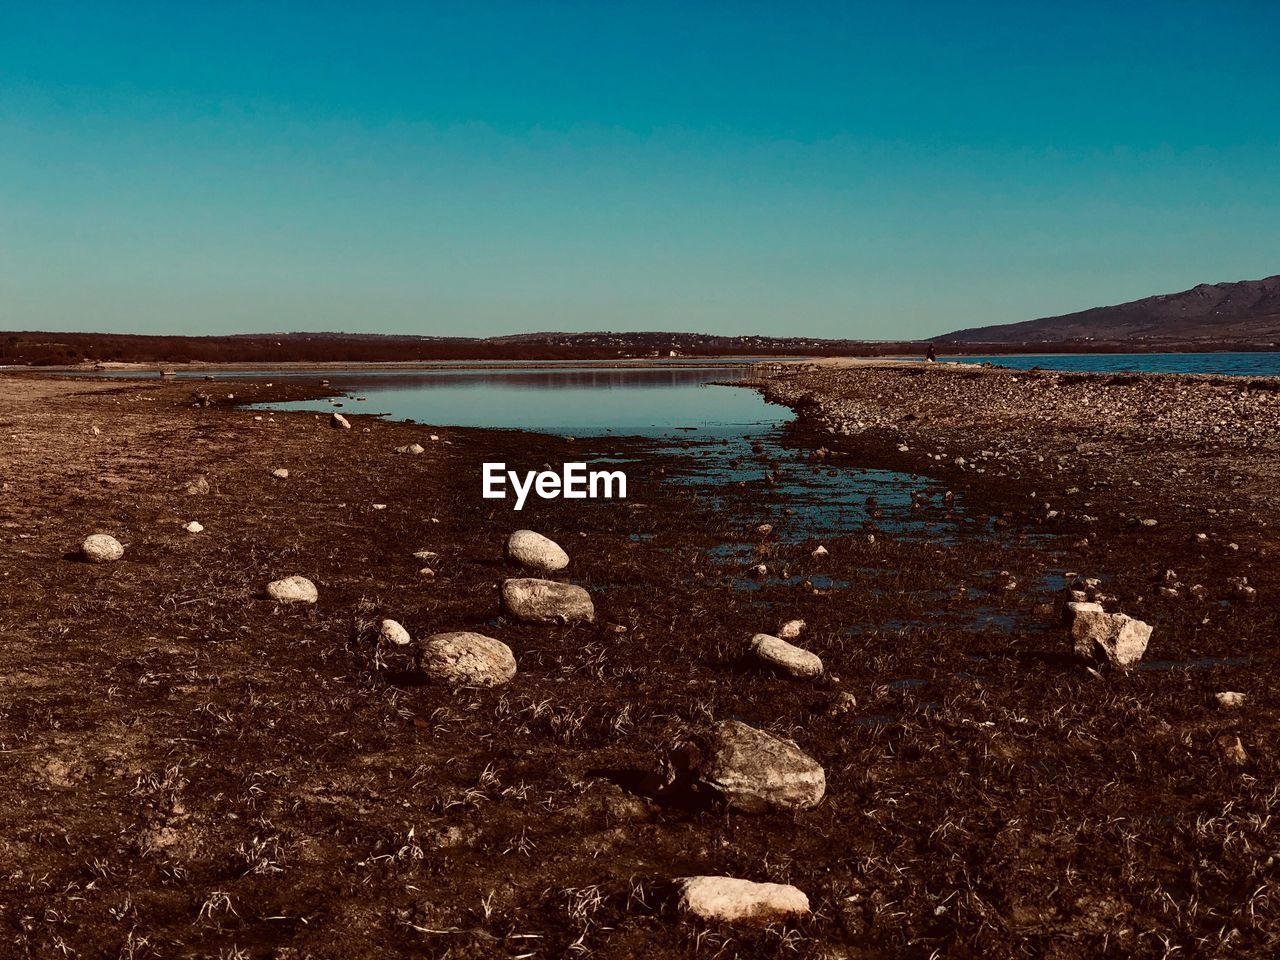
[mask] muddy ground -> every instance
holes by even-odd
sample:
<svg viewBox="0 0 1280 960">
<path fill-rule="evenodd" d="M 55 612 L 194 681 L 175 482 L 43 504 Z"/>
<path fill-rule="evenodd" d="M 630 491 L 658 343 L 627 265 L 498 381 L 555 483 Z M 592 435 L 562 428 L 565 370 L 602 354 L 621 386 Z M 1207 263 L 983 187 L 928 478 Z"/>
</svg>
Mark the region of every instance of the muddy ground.
<svg viewBox="0 0 1280 960">
<path fill-rule="evenodd" d="M 0 377 L 0 954 L 18 957 L 1056 957 L 1272 957 L 1280 937 L 1276 708 L 1280 705 L 1270 440 L 1112 442 L 1048 420 L 1023 423 L 1001 396 L 1013 386 L 985 372 L 966 382 L 964 417 L 948 422 L 951 381 L 907 383 L 908 371 L 789 372 L 767 389 L 806 414 L 785 440 L 791 465 L 820 474 L 881 466 L 938 478 L 957 494 L 881 510 L 818 544 L 792 538 L 770 508 L 775 470 L 764 450 L 730 494 L 675 482 L 697 474 L 692 458 L 636 440 L 588 440 L 386 422 L 353 414 L 351 432 L 308 414 L 261 414 L 236 403 L 311 395 L 319 387 L 220 383 L 211 407 L 191 407 L 191 384 Z M 658 803 L 649 789 L 668 747 L 714 720 L 732 716 L 790 737 L 826 768 L 827 798 L 810 812 L 753 816 Z M 524 626 L 498 616 L 502 540 L 519 526 L 552 535 L 574 558 L 568 573 L 595 596 L 599 624 L 565 628 Z M 512 646 L 520 673 L 502 689 L 456 691 L 421 682 L 407 654 L 375 648 L 366 625 L 388 615 L 414 634 L 475 628 Z M 1077 663 L 1051 612 L 1066 570 L 1100 578 L 1115 607 L 1156 625 L 1145 669 L 1116 674 Z M 696 873 L 793 883 L 810 895 L 812 917 L 759 930 L 704 925 L 673 912 L 669 881 Z M 521 513 L 479 497 L 480 462 L 497 459 L 526 468 L 612 455 L 627 461 L 628 501 L 535 501 Z M 809 625 L 798 642 L 823 658 L 829 675 L 816 682 L 766 675 L 741 660 L 750 636 L 798 616 Z M 266 582 L 296 572 L 319 584 L 320 603 L 302 610 L 265 599 Z M 121 562 L 89 566 L 74 553 L 86 534 L 102 531 L 126 544 Z M 1212 700 L 1222 689 L 1246 692 L 1245 707 L 1224 712 Z M 734 543 L 771 571 L 752 582 Z M 419 549 L 438 551 L 431 580 L 420 576 Z M 844 424 L 863 404 L 884 422 Z M 1244 576 L 1257 592 L 1249 603 L 1227 581 Z M 911 535 L 922 516 L 946 536 Z M 1142 423 L 1141 390 L 1123 402 Z M 1204 469 L 1232 478 L 1210 489 Z M 418 440 L 423 456 L 393 452 Z M 185 492 L 202 475 L 209 492 Z"/>
</svg>

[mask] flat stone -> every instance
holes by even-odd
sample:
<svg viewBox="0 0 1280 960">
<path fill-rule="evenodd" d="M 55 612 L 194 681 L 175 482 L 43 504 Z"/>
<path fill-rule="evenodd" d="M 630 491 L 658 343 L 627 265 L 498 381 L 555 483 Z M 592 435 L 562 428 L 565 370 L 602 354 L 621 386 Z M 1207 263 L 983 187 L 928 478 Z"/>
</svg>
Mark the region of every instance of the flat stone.
<svg viewBox="0 0 1280 960">
<path fill-rule="evenodd" d="M 348 430 L 351 429 L 351 423 L 341 413 L 333 412 L 330 418 L 330 424 L 332 428 Z"/>
<path fill-rule="evenodd" d="M 1230 691 L 1215 693 L 1215 701 L 1220 709 L 1235 709 L 1243 706 L 1247 698 L 1243 692 Z"/>
<path fill-rule="evenodd" d="M 505 611 L 520 620 L 539 623 L 593 622 L 595 617 L 593 602 L 586 590 L 576 585 L 531 578 L 518 578 L 505 580 L 501 586 L 502 604 Z"/>
<path fill-rule="evenodd" d="M 806 678 L 822 675 L 823 665 L 819 657 L 778 637 L 765 634 L 755 634 L 750 644 L 750 653 L 756 660 L 769 667 L 780 670 L 794 677 Z"/>
<path fill-rule="evenodd" d="M 305 577 L 295 575 L 268 583 L 266 590 L 267 594 L 271 599 L 284 603 L 315 603 L 318 599 L 318 591 L 314 583 Z"/>
<path fill-rule="evenodd" d="M 807 809 L 817 805 L 825 794 L 825 774 L 822 767 L 794 744 L 736 720 L 720 721 L 713 728 L 677 750 L 672 758 L 674 779 L 698 793 L 707 793 L 735 811 L 759 813 L 783 809 Z"/>
<path fill-rule="evenodd" d="M 272 477 L 279 479 L 288 479 L 290 475 L 289 470 L 285 468 L 277 468 L 272 471 Z"/>
<path fill-rule="evenodd" d="M 197 521 L 191 521 L 184 526 L 185 531 L 190 534 L 197 534 L 203 532 L 204 526 Z"/>
<path fill-rule="evenodd" d="M 459 686 L 497 686 L 509 682 L 515 675 L 517 667 L 512 651 L 504 643 L 480 634 L 469 632 L 448 632 L 429 636 L 419 642 L 416 659 L 419 670 L 429 678 Z"/>
<path fill-rule="evenodd" d="M 677 880 L 678 906 L 681 911 L 704 920 L 733 923 L 765 924 L 808 914 L 811 909 L 807 895 L 792 885 L 756 882 L 724 876 L 695 876 Z"/>
<path fill-rule="evenodd" d="M 511 534 L 505 545 L 504 552 L 506 558 L 532 570 L 552 572 L 561 570 L 569 565 L 570 559 L 566 552 L 554 541 L 540 534 L 530 530 L 518 530 Z"/>
</svg>

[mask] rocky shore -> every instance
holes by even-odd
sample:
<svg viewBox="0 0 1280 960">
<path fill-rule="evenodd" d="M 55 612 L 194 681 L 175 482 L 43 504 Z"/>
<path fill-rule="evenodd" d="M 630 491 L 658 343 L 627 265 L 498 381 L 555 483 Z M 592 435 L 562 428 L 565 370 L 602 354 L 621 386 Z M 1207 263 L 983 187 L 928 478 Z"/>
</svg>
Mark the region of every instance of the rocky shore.
<svg viewBox="0 0 1280 960">
<path fill-rule="evenodd" d="M 716 440 L 678 445 L 462 430 L 345 414 L 271 413 L 241 403 L 324 396 L 325 385 L 220 383 L 194 403 L 190 384 L 0 377 L 0 839 L 9 868 L 0 875 L 0 925 L 15 957 L 371 957 L 1055 957 L 1268 956 L 1280 936 L 1280 903 L 1270 896 L 1280 843 L 1275 533 L 1276 392 L 1271 384 L 866 366 L 789 369 L 759 385 L 801 415 L 779 444 L 754 446 L 730 479 L 708 483 L 699 470 Z M 606 457 L 625 466 L 632 484 L 626 501 L 536 501 L 519 514 L 479 496 L 481 464 L 494 458 L 526 466 Z M 781 489 L 849 475 L 882 490 L 817 542 L 778 501 Z"/>
</svg>

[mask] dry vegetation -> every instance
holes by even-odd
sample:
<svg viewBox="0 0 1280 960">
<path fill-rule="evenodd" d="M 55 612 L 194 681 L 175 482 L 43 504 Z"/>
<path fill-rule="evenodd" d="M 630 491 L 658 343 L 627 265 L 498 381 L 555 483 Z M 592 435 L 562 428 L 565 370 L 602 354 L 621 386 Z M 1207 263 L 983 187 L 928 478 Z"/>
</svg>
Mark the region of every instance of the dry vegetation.
<svg viewBox="0 0 1280 960">
<path fill-rule="evenodd" d="M 825 541 L 831 555 L 816 560 L 771 511 L 766 454 L 726 500 L 668 482 L 696 469 L 683 455 L 654 456 L 640 441 L 589 442 L 503 433 L 435 430 L 355 416 L 349 433 L 304 413 L 256 417 L 225 402 L 194 410 L 183 384 L 109 384 L 0 377 L 0 840 L 0 952 L 17 957 L 1043 957 L 1273 956 L 1280 937 L 1277 759 L 1276 579 L 1270 532 L 1233 515 L 1165 508 L 1155 529 L 1129 524 L 1130 495 L 1111 460 L 1053 473 L 1026 462 L 1015 479 L 935 464 L 959 492 L 956 503 L 926 494 Z M 811 812 L 747 817 L 665 803 L 654 790 L 667 746 L 713 719 L 738 717 L 793 738 L 827 769 L 828 797 Z M 1064 655 L 1070 644 L 1034 605 L 1054 601 L 1063 568 L 1101 577 L 1120 606 L 1157 624 L 1149 657 L 1172 668 L 1097 675 Z M 591 588 L 600 616 L 595 627 L 527 627 L 497 615 L 502 539 L 519 525 L 550 534 L 572 554 L 571 579 Z M 519 515 L 479 499 L 479 463 L 496 458 L 530 468 L 609 452 L 630 460 L 631 498 L 624 503 L 538 502 Z M 407 655 L 371 643 L 372 623 L 393 616 L 415 634 L 477 628 L 511 645 L 521 670 L 508 687 L 456 691 L 420 682 Z M 810 895 L 812 917 L 762 930 L 704 926 L 673 914 L 669 881 L 696 872 L 793 883 Z M 809 623 L 800 643 L 822 656 L 829 676 L 818 682 L 763 675 L 740 659 L 748 638 L 795 616 Z M 837 440 L 795 432 L 790 470 L 821 472 L 912 461 L 889 438 Z M 277 606 L 261 594 L 267 581 L 296 572 L 320 585 L 315 607 Z M 753 589 L 710 549 L 739 542 L 773 574 Z M 79 563 L 75 547 L 96 530 L 115 534 L 127 549 L 115 565 Z M 1051 518 L 1030 493 L 1092 483 L 1088 503 Z M 947 527 L 946 541 L 894 536 L 894 525 L 914 515 Z M 1155 589 L 1169 567 L 1207 598 L 1162 598 Z M 1225 584 L 1238 575 L 1257 585 L 1258 603 L 1234 603 Z M 237 399 L 299 395 L 299 389 L 236 384 Z M 1240 711 L 1215 710 L 1211 695 L 1226 688 L 1249 694 Z M 438 552 L 428 581 L 414 550 Z M 422 457 L 392 452 L 416 440 L 428 448 Z M 208 494 L 185 492 L 194 477 L 207 476 Z M 780 528 L 767 538 L 752 532 L 766 518 Z"/>
</svg>

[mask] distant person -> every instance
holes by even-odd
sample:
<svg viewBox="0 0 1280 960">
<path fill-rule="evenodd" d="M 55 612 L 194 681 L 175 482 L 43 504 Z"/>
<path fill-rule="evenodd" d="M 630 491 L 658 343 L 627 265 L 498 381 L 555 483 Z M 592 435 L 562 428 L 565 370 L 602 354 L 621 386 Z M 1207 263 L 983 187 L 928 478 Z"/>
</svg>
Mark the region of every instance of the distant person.
<svg viewBox="0 0 1280 960">
<path fill-rule="evenodd" d="M 928 346 L 925 362 L 936 362 L 937 359 L 935 349 L 933 343 Z"/>
</svg>

